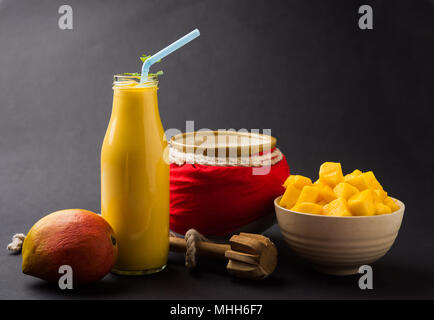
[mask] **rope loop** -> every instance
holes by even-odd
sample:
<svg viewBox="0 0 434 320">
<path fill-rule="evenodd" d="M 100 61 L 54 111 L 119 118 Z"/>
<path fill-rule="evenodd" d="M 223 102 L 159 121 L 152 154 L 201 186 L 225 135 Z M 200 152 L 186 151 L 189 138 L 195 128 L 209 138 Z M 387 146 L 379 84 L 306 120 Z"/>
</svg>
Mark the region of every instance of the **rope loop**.
<svg viewBox="0 0 434 320">
<path fill-rule="evenodd" d="M 196 258 L 196 251 L 197 253 L 196 244 L 199 241 L 209 241 L 208 239 L 196 230 L 194 229 L 189 229 L 186 233 L 184 238 L 185 238 L 187 246 L 186 245 L 185 262 L 185 266 L 188 268 L 193 268 L 195 267 L 197 263 Z"/>
<path fill-rule="evenodd" d="M 23 244 L 25 237 L 26 236 L 22 233 L 17 233 L 19 234 L 15 234 L 12 238 L 12 241 L 9 245 L 8 243 L 7 249 L 13 253 L 20 253 L 22 249 Z"/>
</svg>

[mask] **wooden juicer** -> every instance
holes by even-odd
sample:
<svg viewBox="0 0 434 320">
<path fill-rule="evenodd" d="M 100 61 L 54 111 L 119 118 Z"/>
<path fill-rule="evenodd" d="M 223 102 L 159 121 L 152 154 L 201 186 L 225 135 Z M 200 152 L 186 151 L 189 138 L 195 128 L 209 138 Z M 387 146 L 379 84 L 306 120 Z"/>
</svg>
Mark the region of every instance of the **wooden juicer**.
<svg viewBox="0 0 434 320">
<path fill-rule="evenodd" d="M 238 235 L 234 235 L 229 239 L 230 244 L 224 244 L 214 243 L 209 241 L 194 229 L 190 229 L 186 234 L 185 238 L 170 236 L 170 250 L 178 252 L 186 252 L 186 267 L 195 267 L 195 254 L 224 259 L 229 259 L 226 267 L 229 273 L 240 278 L 253 279 L 263 279 L 270 275 L 274 270 L 277 264 L 277 249 L 271 240 L 267 237 L 258 234 L 246 233 L 241 233 Z"/>
</svg>

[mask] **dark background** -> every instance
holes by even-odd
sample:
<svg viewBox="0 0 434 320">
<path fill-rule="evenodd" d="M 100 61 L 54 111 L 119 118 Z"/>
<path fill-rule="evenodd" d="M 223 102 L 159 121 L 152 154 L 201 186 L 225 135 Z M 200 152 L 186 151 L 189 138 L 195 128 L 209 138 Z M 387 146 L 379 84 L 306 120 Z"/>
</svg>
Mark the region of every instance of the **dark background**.
<svg viewBox="0 0 434 320">
<path fill-rule="evenodd" d="M 407 209 L 398 239 L 389 254 L 374 265 L 374 291 L 361 291 L 358 287 L 358 276 L 342 277 L 325 276 L 311 271 L 292 257 L 275 226 L 266 233 L 279 247 L 280 261 L 276 272 L 268 280 L 253 283 L 236 280 L 226 275 L 224 269 L 202 260 L 201 270 L 191 274 L 184 270 L 181 256 L 171 254 L 168 268 L 160 274 L 147 277 L 125 279 L 110 275 L 92 287 L 72 292 L 61 292 L 36 279 L 22 275 L 20 268 L 21 258 L 4 252 L 0 254 L 0 298 L 168 298 L 201 299 L 224 298 L 232 299 L 343 298 L 434 298 L 434 236 L 432 230 L 434 222 L 434 117 L 431 111 L 434 99 L 434 1 L 307 1 L 303 0 L 221 1 L 200 0 L 128 1 L 36 1 L 0 0 L 0 244 L 4 248 L 14 233 L 27 231 L 41 216 L 58 209 L 79 207 L 99 212 L 100 205 L 100 148 L 111 111 L 113 74 L 140 71 L 139 57 L 143 53 L 152 54 L 197 27 L 202 36 L 162 61 L 154 70 L 163 69 L 165 73 L 160 79 L 159 102 L 164 128 L 177 128 L 185 132 L 185 120 L 195 120 L 195 128 L 271 129 L 293 172 L 314 177 L 323 161 L 341 161 L 345 172 L 355 169 L 373 170 L 388 192 L 404 202 Z M 62 31 L 58 27 L 58 7 L 66 2 L 74 9 L 74 29 Z M 374 13 L 374 31 L 358 29 L 358 7 L 364 4 L 372 5 Z"/>
</svg>

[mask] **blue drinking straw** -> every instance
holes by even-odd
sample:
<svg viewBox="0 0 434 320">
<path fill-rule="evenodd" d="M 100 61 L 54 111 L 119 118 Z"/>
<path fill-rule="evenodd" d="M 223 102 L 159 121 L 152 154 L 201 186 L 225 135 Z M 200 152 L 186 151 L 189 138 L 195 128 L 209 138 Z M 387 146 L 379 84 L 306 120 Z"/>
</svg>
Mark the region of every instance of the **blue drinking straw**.
<svg viewBox="0 0 434 320">
<path fill-rule="evenodd" d="M 141 83 L 144 83 L 148 76 L 149 70 L 152 65 L 156 62 L 160 60 L 186 44 L 194 39 L 200 35 L 200 33 L 198 29 L 193 30 L 193 31 L 174 42 L 149 58 L 144 62 L 142 66 L 141 77 Z"/>
</svg>

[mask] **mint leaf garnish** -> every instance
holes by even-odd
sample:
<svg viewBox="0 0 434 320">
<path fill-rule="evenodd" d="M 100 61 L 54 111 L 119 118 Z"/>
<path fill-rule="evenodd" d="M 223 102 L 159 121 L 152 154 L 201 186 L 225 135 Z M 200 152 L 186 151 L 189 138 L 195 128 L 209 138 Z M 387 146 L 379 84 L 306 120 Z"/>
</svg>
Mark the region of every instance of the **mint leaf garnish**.
<svg viewBox="0 0 434 320">
<path fill-rule="evenodd" d="M 162 75 L 165 73 L 161 70 L 155 73 L 148 73 L 148 76 L 153 77 Z M 124 75 L 140 77 L 142 75 L 139 73 L 133 73 L 125 72 Z"/>
<path fill-rule="evenodd" d="M 138 73 L 133 73 L 126 72 L 123 74 L 127 75 L 132 76 L 142 76 Z"/>
<path fill-rule="evenodd" d="M 165 73 L 161 70 L 155 73 L 149 73 L 148 76 L 153 77 L 157 77 L 164 74 Z M 143 63 L 152 56 L 144 54 L 143 54 L 138 58 L 143 62 L 141 63 Z M 139 73 L 130 73 L 126 72 L 123 74 L 131 76 L 136 76 L 140 77 L 142 75 Z M 161 60 L 159 60 L 155 62 L 161 62 Z"/>
<path fill-rule="evenodd" d="M 139 59 L 143 62 L 141 63 L 143 63 L 152 56 L 144 54 L 142 54 L 142 55 Z M 161 62 L 161 58 L 160 60 L 156 61 L 156 63 L 157 63 Z"/>
<path fill-rule="evenodd" d="M 152 57 L 150 55 L 142 54 L 143 55 L 139 58 L 142 62 L 143 64 L 148 58 Z"/>
<path fill-rule="evenodd" d="M 148 75 L 155 76 L 159 76 L 164 74 L 165 73 L 161 70 L 155 73 L 151 73 Z"/>
</svg>

